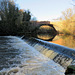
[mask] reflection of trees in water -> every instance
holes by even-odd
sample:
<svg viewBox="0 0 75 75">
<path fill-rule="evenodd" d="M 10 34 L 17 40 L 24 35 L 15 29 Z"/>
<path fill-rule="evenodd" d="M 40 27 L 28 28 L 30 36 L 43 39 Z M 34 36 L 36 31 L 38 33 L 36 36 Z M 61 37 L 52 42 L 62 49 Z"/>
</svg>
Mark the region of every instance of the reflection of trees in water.
<svg viewBox="0 0 75 75">
<path fill-rule="evenodd" d="M 44 33 L 46 34 L 39 34 L 36 36 L 40 39 L 48 41 L 52 41 L 55 36 L 56 35 L 51 35 L 47 33 L 48 34 Z"/>
<path fill-rule="evenodd" d="M 65 46 L 72 48 L 75 48 L 75 37 L 70 35 L 64 36 L 66 35 L 59 35 L 55 36 L 57 35 L 52 35 L 48 33 L 41 33 L 37 34 L 37 36 L 38 38 L 46 41 L 50 41 L 51 42 L 52 41 L 54 43 Z"/>
<path fill-rule="evenodd" d="M 52 42 L 58 44 L 66 46 L 71 48 L 75 48 L 75 37 L 73 36 L 69 36 L 71 35 L 67 36 L 63 35 L 65 36 L 59 36 L 57 35 L 53 40 Z"/>
<path fill-rule="evenodd" d="M 71 36 L 64 36 L 62 37 L 63 41 L 63 45 L 73 48 L 75 48 L 75 37 Z"/>
<path fill-rule="evenodd" d="M 52 41 L 56 34 L 56 30 L 55 32 L 54 28 L 52 28 L 52 27 L 47 25 L 43 25 L 42 27 L 41 25 L 37 31 L 37 37 L 44 40 L 48 41 Z"/>
</svg>

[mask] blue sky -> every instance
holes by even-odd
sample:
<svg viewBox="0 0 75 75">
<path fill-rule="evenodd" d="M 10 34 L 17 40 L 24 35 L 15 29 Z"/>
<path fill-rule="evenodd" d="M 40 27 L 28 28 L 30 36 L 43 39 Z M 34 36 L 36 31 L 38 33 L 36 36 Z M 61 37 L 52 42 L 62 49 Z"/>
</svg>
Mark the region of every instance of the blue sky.
<svg viewBox="0 0 75 75">
<path fill-rule="evenodd" d="M 69 8 L 72 8 L 73 7 L 72 3 L 73 4 L 72 0 L 17 0 L 16 2 L 19 6 L 20 9 L 25 9 L 25 10 L 29 9 L 32 14 L 32 16 L 37 18 L 37 20 L 41 21 L 45 21 L 43 20 L 47 21 L 51 21 L 51 20 L 59 18 L 62 14 L 60 13 L 63 11 L 64 11 Z"/>
</svg>

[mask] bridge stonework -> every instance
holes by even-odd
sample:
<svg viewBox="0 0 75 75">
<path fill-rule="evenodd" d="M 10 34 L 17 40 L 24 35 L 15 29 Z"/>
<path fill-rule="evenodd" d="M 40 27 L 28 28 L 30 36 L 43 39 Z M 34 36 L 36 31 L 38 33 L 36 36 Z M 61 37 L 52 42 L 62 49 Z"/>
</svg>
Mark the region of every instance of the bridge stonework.
<svg viewBox="0 0 75 75">
<path fill-rule="evenodd" d="M 37 33 L 38 35 L 38 30 L 40 30 L 40 27 L 43 26 L 48 26 L 52 28 L 52 34 L 55 35 L 57 34 L 57 32 L 53 25 L 54 24 L 46 24 L 42 23 L 44 24 L 39 24 L 33 31 L 32 33 L 34 37 L 35 34 L 35 37 Z"/>
</svg>

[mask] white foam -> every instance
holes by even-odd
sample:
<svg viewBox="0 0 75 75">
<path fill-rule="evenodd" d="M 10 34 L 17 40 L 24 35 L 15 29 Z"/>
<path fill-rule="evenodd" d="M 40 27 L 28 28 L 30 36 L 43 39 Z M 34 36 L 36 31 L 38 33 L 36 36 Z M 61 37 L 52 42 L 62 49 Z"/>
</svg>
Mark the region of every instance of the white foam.
<svg viewBox="0 0 75 75">
<path fill-rule="evenodd" d="M 3 69 L 0 73 L 5 73 L 6 75 L 10 74 L 8 75 L 64 75 L 65 70 L 64 69 L 64 68 L 57 64 L 53 61 L 46 57 L 42 54 L 29 45 L 24 41 L 20 38 L 16 37 L 9 36 L 10 38 L 14 38 L 14 41 L 18 41 L 17 42 L 17 43 L 12 43 L 12 47 L 14 47 L 14 48 L 19 50 L 21 52 L 19 56 L 20 58 L 19 59 L 15 58 L 17 60 L 21 60 L 21 64 L 19 65 L 18 66 L 18 67 L 11 68 L 7 70 Z M 12 42 L 13 42 L 13 40 L 11 40 Z"/>
</svg>

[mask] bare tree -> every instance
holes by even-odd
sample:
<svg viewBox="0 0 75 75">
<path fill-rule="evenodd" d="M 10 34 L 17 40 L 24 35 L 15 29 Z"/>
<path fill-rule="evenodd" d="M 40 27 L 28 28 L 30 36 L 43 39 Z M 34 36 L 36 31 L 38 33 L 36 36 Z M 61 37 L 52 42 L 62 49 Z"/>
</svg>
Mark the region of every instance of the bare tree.
<svg viewBox="0 0 75 75">
<path fill-rule="evenodd" d="M 62 28 L 65 33 L 69 34 L 73 34 L 75 31 L 75 13 L 73 9 L 70 8 L 66 10 L 67 11 L 62 12 L 62 17 L 61 18 L 62 24 Z"/>
</svg>

